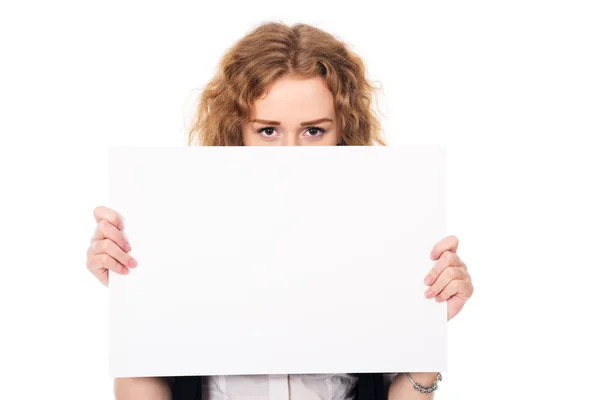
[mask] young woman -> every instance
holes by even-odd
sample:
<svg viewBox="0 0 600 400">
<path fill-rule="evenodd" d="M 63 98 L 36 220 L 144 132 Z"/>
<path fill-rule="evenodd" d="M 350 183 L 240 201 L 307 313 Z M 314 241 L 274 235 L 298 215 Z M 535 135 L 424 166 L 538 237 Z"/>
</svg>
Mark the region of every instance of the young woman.
<svg viewBox="0 0 600 400">
<path fill-rule="evenodd" d="M 378 119 L 372 109 L 373 87 L 366 78 L 364 65 L 360 58 L 332 35 L 309 25 L 299 24 L 290 27 L 279 23 L 266 23 L 254 29 L 225 53 L 215 76 L 204 89 L 198 105 L 196 118 L 190 130 L 188 143 L 211 146 L 319 146 L 384 144 Z M 120 378 L 115 380 L 115 394 L 118 399 L 220 400 L 225 399 L 369 399 L 432 399 L 439 374 L 431 373 L 365 374 L 315 374 L 311 375 L 182 377 L 162 378 Z M 465 265 L 457 255 L 458 239 L 450 235 L 434 245 L 430 257 L 437 262 L 424 280 L 429 287 L 424 296 L 441 301 L 448 301 L 448 321 L 459 312 L 474 290 Z M 131 249 L 121 233 L 123 224 L 115 210 L 100 206 L 94 210 L 97 227 L 88 250 L 87 267 L 103 284 L 108 285 L 108 270 L 124 275 L 137 263 L 128 253 Z"/>
</svg>

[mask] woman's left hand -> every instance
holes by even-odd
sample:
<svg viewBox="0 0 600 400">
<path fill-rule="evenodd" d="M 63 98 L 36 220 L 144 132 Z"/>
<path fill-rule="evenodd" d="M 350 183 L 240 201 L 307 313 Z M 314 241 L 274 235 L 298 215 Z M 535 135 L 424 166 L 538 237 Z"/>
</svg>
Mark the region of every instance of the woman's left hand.
<svg viewBox="0 0 600 400">
<path fill-rule="evenodd" d="M 431 253 L 431 259 L 437 261 L 432 269 L 425 278 L 425 284 L 429 286 L 424 295 L 428 298 L 435 297 L 437 302 L 448 301 L 447 314 L 448 321 L 450 320 L 460 312 L 466 302 L 471 296 L 473 292 L 473 287 L 470 276 L 465 265 L 456 253 L 458 246 L 458 238 L 455 236 L 449 236 L 437 242 Z"/>
</svg>

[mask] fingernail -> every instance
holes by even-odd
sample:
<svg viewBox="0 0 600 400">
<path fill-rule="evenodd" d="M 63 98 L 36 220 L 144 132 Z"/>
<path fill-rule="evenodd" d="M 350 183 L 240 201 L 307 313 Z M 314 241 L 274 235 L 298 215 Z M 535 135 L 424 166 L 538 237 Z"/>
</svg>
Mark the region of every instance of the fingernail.
<svg viewBox="0 0 600 400">
<path fill-rule="evenodd" d="M 430 254 L 430 258 L 433 259 L 435 259 L 435 253 L 432 251 Z"/>
<path fill-rule="evenodd" d="M 131 258 L 129 261 L 129 265 L 132 267 L 136 267 L 137 264 L 135 259 Z"/>
<path fill-rule="evenodd" d="M 429 289 L 425 292 L 425 296 L 428 298 L 431 298 L 433 295 L 433 291 L 430 289 Z"/>
<path fill-rule="evenodd" d="M 131 250 L 131 247 L 129 243 L 125 243 L 125 251 L 128 252 Z"/>
<path fill-rule="evenodd" d="M 124 226 L 122 221 L 119 221 L 118 225 L 118 229 L 121 230 L 123 230 Z"/>
<path fill-rule="evenodd" d="M 431 275 L 427 275 L 425 278 L 425 284 L 429 286 L 430 285 L 434 282 L 434 277 Z"/>
</svg>

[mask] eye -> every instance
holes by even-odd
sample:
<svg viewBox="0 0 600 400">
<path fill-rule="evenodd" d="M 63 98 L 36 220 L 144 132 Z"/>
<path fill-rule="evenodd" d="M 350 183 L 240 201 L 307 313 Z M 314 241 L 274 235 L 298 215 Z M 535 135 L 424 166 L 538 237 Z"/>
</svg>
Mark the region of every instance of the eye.
<svg viewBox="0 0 600 400">
<path fill-rule="evenodd" d="M 259 129 L 258 128 L 257 132 L 260 133 L 262 137 L 269 138 L 273 138 L 278 136 L 278 134 L 275 129 L 274 127 L 264 127 Z"/>
<path fill-rule="evenodd" d="M 310 127 L 305 131 L 305 135 L 304 133 L 303 136 L 312 137 L 318 137 L 324 134 L 325 132 L 326 131 L 322 128 L 316 127 Z"/>
</svg>

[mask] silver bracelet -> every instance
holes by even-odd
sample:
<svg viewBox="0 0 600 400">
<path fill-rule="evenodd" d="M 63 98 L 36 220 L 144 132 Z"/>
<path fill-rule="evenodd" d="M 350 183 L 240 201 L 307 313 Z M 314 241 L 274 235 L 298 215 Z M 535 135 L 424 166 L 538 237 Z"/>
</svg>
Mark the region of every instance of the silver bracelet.
<svg viewBox="0 0 600 400">
<path fill-rule="evenodd" d="M 436 380 L 431 386 L 427 387 L 421 385 L 417 383 L 413 380 L 408 372 L 406 372 L 406 374 L 408 378 L 413 385 L 413 388 L 418 391 L 425 394 L 429 394 L 438 389 L 438 387 L 437 382 L 442 380 L 442 376 L 441 373 L 437 373 L 436 378 Z"/>
</svg>

